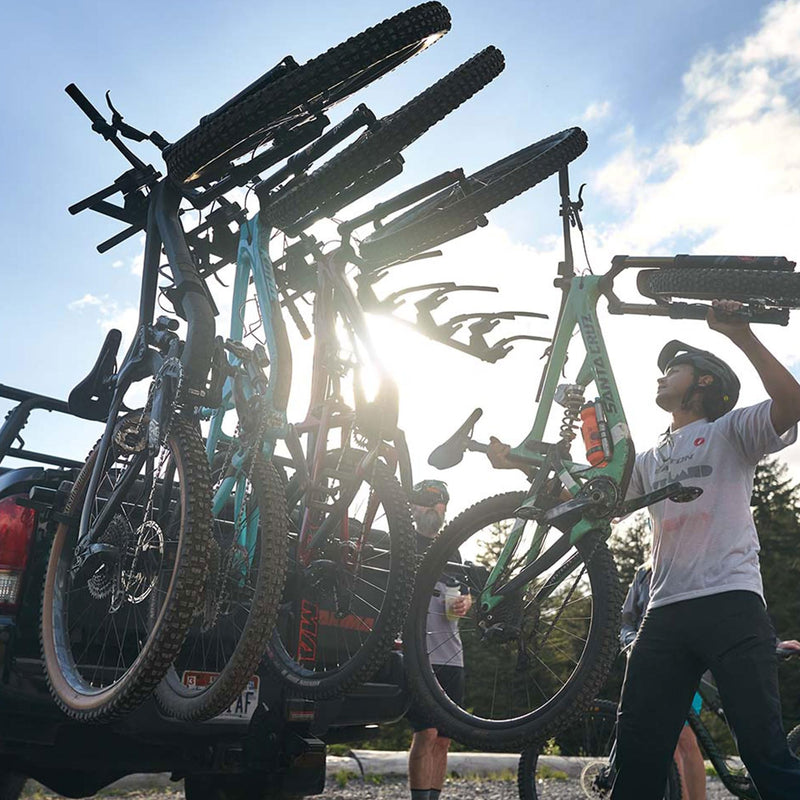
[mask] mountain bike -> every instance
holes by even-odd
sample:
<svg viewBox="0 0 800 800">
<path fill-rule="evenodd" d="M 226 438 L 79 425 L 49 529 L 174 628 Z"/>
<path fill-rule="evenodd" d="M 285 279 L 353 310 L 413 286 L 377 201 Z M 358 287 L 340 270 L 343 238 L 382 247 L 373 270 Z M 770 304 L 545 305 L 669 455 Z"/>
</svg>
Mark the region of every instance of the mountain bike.
<svg viewBox="0 0 800 800">
<path fill-rule="evenodd" d="M 588 800 L 599 800 L 610 796 L 615 774 L 616 726 L 617 704 L 612 701 L 597 699 L 575 727 L 574 735 L 580 738 L 583 749 L 581 755 L 607 757 L 602 760 L 589 761 L 584 767 L 581 776 L 581 787 Z M 760 800 L 760 796 L 750 776 L 726 755 L 701 717 L 694 708 L 690 708 L 686 721 L 695 735 L 705 760 L 710 762 L 716 774 L 728 792 L 742 800 Z M 521 756 L 518 768 L 518 785 L 521 800 L 536 800 L 537 794 L 535 774 L 539 752 L 538 745 L 526 749 Z M 697 688 L 705 709 L 716 717 L 729 729 L 718 691 L 710 675 L 706 672 Z M 677 765 L 672 761 L 664 796 L 665 800 L 680 800 L 682 794 Z M 796 754 L 800 753 L 800 727 L 792 730 L 786 738 L 790 750 Z M 796 655 L 795 651 L 777 648 L 778 656 L 785 659 Z"/>
<path fill-rule="evenodd" d="M 381 366 L 382 387 L 374 404 L 367 403 L 360 385 L 360 363 L 357 355 L 355 409 L 349 409 L 342 397 L 341 382 L 352 366 L 340 356 L 339 326 L 379 365 L 358 303 L 343 275 L 348 248 L 340 248 L 337 255 L 324 254 L 315 240 L 301 232 L 315 221 L 363 195 L 402 169 L 399 151 L 495 77 L 503 67 L 502 55 L 491 46 L 450 73 L 391 115 L 379 121 L 364 105 L 302 150 L 295 152 L 281 169 L 250 181 L 262 209 L 252 220 L 218 193 L 230 176 L 214 166 L 218 179 L 210 190 L 219 206 L 204 226 L 190 237 L 205 280 L 227 263 L 236 262 L 231 335 L 224 345 L 228 375 L 218 411 L 213 412 L 206 450 L 217 480 L 212 504 L 216 515 L 232 492 L 260 464 L 261 483 L 278 480 L 270 474 L 276 441 L 286 440 L 292 457 L 282 460 L 282 469 L 294 476 L 286 488 L 295 529 L 289 545 L 292 559 L 281 627 L 266 650 L 280 676 L 308 696 L 324 697 L 343 692 L 372 674 L 392 646 L 395 632 L 402 627 L 413 569 L 413 545 L 404 496 L 391 476 L 399 456 L 401 473 L 410 481 L 410 460 L 397 421 L 396 389 Z M 226 633 L 237 647 L 219 645 L 221 620 L 208 632 L 197 622 L 155 698 L 172 715 L 202 718 L 222 708 L 231 688 L 247 678 L 264 649 L 274 617 L 250 612 L 247 625 Z M 310 409 L 303 424 L 287 427 L 286 408 L 291 382 L 291 354 L 278 298 L 280 289 L 283 305 L 306 337 L 312 336 L 296 307 L 297 298 L 313 290 L 315 353 Z M 258 323 L 263 327 L 267 348 L 242 346 L 249 281 L 253 281 Z M 301 240 L 290 246 L 275 271 L 268 251 L 272 222 Z M 222 671 L 202 693 L 185 680 L 199 673 L 207 652 L 218 653 Z M 240 558 L 211 558 L 212 572 L 216 575 L 218 562 L 234 574 L 224 582 L 241 594 Z M 364 126 L 363 136 L 310 173 L 310 167 L 334 147 Z M 239 226 L 239 245 L 232 254 L 223 227 L 231 222 Z M 264 168 L 262 155 L 230 169 L 230 173 Z M 237 535 L 219 551 L 240 550 L 244 535 Z M 341 441 L 333 453 L 329 436 L 339 428 Z M 251 602 L 267 590 L 254 581 Z M 239 420 L 234 430 L 222 428 L 227 416 Z M 255 524 L 260 504 L 255 502 L 250 524 Z M 303 453 L 300 436 L 308 436 L 307 453 Z M 271 553 L 284 552 L 274 540 Z M 259 563 L 278 564 L 274 556 Z M 283 582 L 274 581 L 273 595 Z"/>
<path fill-rule="evenodd" d="M 414 570 L 414 538 L 405 492 L 394 476 L 397 469 L 410 487 L 410 462 L 403 432 L 397 428 L 397 391 L 370 340 L 364 316 L 345 275 L 346 250 L 324 253 L 314 238 L 305 235 L 273 263 L 269 253 L 270 226 L 260 214 L 241 224 L 230 336 L 225 344 L 234 376 L 226 385 L 220 407 L 212 413 L 207 448 L 211 463 L 242 447 L 242 430 L 260 424 L 260 433 L 249 445 L 281 467 L 291 526 L 289 538 L 290 561 L 280 623 L 266 647 L 266 656 L 278 675 L 307 697 L 328 697 L 345 691 L 371 675 L 387 654 L 405 618 Z M 296 305 L 300 296 L 314 292 L 312 382 L 308 410 L 302 422 L 288 425 L 286 411 L 292 372 L 292 355 L 283 314 L 285 308 L 304 334 L 311 336 Z M 267 346 L 245 347 L 245 313 L 252 281 L 257 319 Z M 361 372 L 368 360 L 381 374 L 375 400 L 368 400 L 361 384 Z M 346 400 L 344 391 L 349 373 L 355 373 L 353 406 Z M 276 445 L 283 440 L 289 456 L 275 454 Z M 342 335 L 350 346 L 342 353 Z M 231 418 L 238 421 L 237 430 L 231 431 Z"/>
<path fill-rule="evenodd" d="M 526 741 L 546 739 L 581 713 L 603 684 L 615 654 L 621 596 L 614 563 L 605 544 L 612 519 L 659 501 L 690 502 L 699 491 L 676 482 L 628 503 L 624 499 L 633 464 L 634 449 L 596 310 L 600 296 L 607 298 L 610 313 L 704 319 L 708 306 L 679 300 L 720 296 L 746 301 L 746 314 L 755 321 L 786 324 L 789 309 L 800 306 L 800 276 L 793 272 L 794 263 L 779 257 L 686 256 L 650 258 L 616 256 L 607 274 L 575 273 L 569 229 L 581 226 L 582 200 L 570 200 L 567 164 L 585 148 L 585 135 L 573 128 L 529 146 L 466 179 L 458 180 L 385 222 L 362 241 L 359 252 L 367 268 L 398 263 L 479 226 L 488 210 L 523 191 L 531 180 L 559 171 L 564 252 L 555 283 L 563 298 L 537 398 L 539 402 L 531 430 L 510 454 L 532 476 L 529 489 L 486 499 L 461 514 L 437 537 L 420 568 L 404 637 L 411 686 L 425 712 L 446 735 L 480 749 L 522 748 Z M 472 610 L 460 626 L 467 688 L 463 704 L 452 702 L 438 682 L 430 664 L 426 633 L 429 601 L 443 572 L 473 594 Z M 466 450 L 485 451 L 487 446 L 472 440 L 472 431 L 482 412 L 477 408 L 448 440 L 432 453 L 428 463 L 442 469 L 458 463 Z M 650 303 L 623 302 L 614 292 L 614 278 L 627 268 L 640 269 L 638 287 Z M 594 437 L 585 462 L 571 456 L 571 447 L 581 426 Z M 560 415 L 553 414 L 553 403 L 563 406 Z M 558 437 L 545 438 L 556 427 Z M 571 499 L 559 497 L 565 488 Z"/>
<path fill-rule="evenodd" d="M 110 331 L 92 372 L 70 394 L 70 412 L 106 423 L 106 429 L 71 488 L 54 537 L 43 595 L 42 646 L 49 684 L 57 704 L 74 719 L 105 721 L 131 710 L 149 695 L 179 655 L 188 628 L 203 607 L 203 625 L 209 630 L 234 607 L 248 618 L 265 611 L 266 605 L 251 602 L 254 573 L 281 575 L 279 554 L 268 547 L 251 548 L 252 541 L 274 542 L 286 537 L 272 533 L 261 536 L 250 509 L 274 501 L 268 468 L 255 458 L 246 463 L 247 486 L 235 478 L 228 501 L 218 503 L 212 532 L 209 464 L 199 432 L 199 409 L 219 404 L 225 357 L 214 337 L 214 303 L 203 281 L 204 259 L 214 254 L 196 249 L 197 234 L 188 238 L 179 219 L 182 204 L 203 209 L 225 192 L 316 139 L 328 123 L 322 112 L 431 44 L 450 28 L 449 13 L 438 3 L 425 3 L 371 28 L 301 67 L 289 57 L 207 118 L 189 134 L 171 145 L 156 131 L 146 134 L 127 123 L 106 97 L 113 117 L 109 123 L 73 84 L 66 91 L 91 120 L 93 129 L 116 147 L 132 166 L 109 186 L 69 208 L 72 214 L 89 208 L 126 223 L 126 228 L 97 247 L 102 253 L 143 229 L 146 235 L 139 319 L 133 344 L 117 367 L 120 331 Z M 132 152 L 122 139 L 152 142 L 164 155 L 170 173 L 166 179 Z M 207 686 L 207 698 L 196 703 L 186 696 L 176 712 L 195 719 L 223 706 L 221 691 Z M 151 380 L 144 408 L 131 411 L 124 404 L 129 387 L 140 380 Z M 185 341 L 178 336 L 179 321 L 164 315 L 154 319 L 158 294 L 188 323 Z M 261 514 L 261 525 L 282 525 L 283 513 Z M 271 146 L 243 165 L 236 159 L 259 148 L 263 141 Z M 166 254 L 165 275 L 173 284 L 159 288 L 162 248 Z M 122 206 L 107 200 L 121 192 Z M 248 670 L 240 665 L 234 671 L 240 678 Z M 237 540 L 247 530 L 247 543 Z"/>
</svg>

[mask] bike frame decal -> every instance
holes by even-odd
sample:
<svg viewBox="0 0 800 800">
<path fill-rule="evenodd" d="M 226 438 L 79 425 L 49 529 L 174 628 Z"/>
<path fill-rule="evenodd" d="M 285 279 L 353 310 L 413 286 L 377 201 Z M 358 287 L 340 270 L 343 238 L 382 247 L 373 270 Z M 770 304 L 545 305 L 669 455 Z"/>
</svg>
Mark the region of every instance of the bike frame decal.
<svg viewBox="0 0 800 800">
<path fill-rule="evenodd" d="M 315 663 L 317 655 L 317 643 L 319 619 L 319 605 L 304 598 L 301 604 L 298 638 L 297 659 L 298 663 Z"/>
</svg>

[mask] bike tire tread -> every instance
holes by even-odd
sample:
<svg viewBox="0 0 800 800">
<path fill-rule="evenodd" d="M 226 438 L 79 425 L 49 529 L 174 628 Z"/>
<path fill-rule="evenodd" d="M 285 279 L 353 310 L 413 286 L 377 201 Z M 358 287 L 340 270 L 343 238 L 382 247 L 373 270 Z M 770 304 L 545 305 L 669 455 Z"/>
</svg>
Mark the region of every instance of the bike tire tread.
<svg viewBox="0 0 800 800">
<path fill-rule="evenodd" d="M 593 533 L 584 534 L 579 543 L 580 547 L 593 547 L 592 561 L 596 560 L 598 591 L 593 591 L 593 599 L 605 595 L 598 624 L 599 634 L 592 640 L 592 651 L 578 681 L 573 683 L 556 704 L 551 705 L 546 712 L 527 722 L 505 721 L 477 726 L 452 717 L 439 706 L 437 697 L 432 694 L 424 675 L 431 671 L 419 632 L 424 636 L 429 598 L 422 596 L 438 575 L 436 557 L 446 556 L 453 549 L 450 540 L 458 540 L 460 525 L 475 531 L 499 519 L 508 519 L 526 498 L 526 492 L 510 492 L 490 497 L 473 505 L 452 520 L 433 542 L 420 569 L 404 638 L 406 656 L 409 660 L 408 676 L 412 693 L 426 715 L 445 735 L 469 746 L 488 751 L 522 750 L 530 743 L 549 739 L 580 716 L 593 700 L 606 680 L 618 650 L 617 638 L 622 597 L 615 564 L 606 544 Z"/>
<path fill-rule="evenodd" d="M 365 134 L 312 172 L 304 176 L 271 203 L 262 208 L 261 212 L 272 225 L 292 235 L 298 235 L 294 224 L 341 192 L 424 134 L 431 127 L 465 102 L 495 78 L 504 69 L 504 57 L 497 48 L 490 46 L 468 60 L 389 116 L 384 118 L 376 130 Z"/>
<path fill-rule="evenodd" d="M 71 718 L 89 722 L 109 721 L 125 714 L 137 707 L 150 695 L 169 667 L 183 642 L 201 595 L 205 573 L 211 515 L 208 487 L 210 479 L 208 463 L 200 436 L 192 422 L 176 417 L 172 422 L 168 438 L 184 460 L 184 482 L 186 487 L 184 515 L 185 523 L 181 537 L 182 563 L 177 570 L 171 595 L 162 608 L 162 618 L 155 636 L 147 640 L 146 651 L 127 675 L 104 692 L 107 696 L 102 704 L 80 706 L 70 702 L 62 684 L 66 683 L 62 677 L 57 686 L 50 671 L 59 668 L 53 644 L 45 641 L 45 631 L 50 627 L 45 618 L 48 605 L 45 601 L 48 591 L 52 591 L 58 559 L 57 542 L 66 535 L 66 523 L 60 523 L 54 538 L 43 589 L 43 600 L 40 611 L 43 658 L 47 666 L 46 673 L 47 682 L 55 702 Z M 70 516 L 80 512 L 98 448 L 97 444 L 91 452 L 74 485 L 65 508 L 65 515 Z"/>
<path fill-rule="evenodd" d="M 249 95 L 204 125 L 200 124 L 167 148 L 164 153 L 170 177 L 177 182 L 183 181 L 245 139 L 309 100 L 362 72 L 401 49 L 448 31 L 450 27 L 450 14 L 439 2 L 427 2 L 391 17 L 331 48 L 280 79 Z"/>
</svg>

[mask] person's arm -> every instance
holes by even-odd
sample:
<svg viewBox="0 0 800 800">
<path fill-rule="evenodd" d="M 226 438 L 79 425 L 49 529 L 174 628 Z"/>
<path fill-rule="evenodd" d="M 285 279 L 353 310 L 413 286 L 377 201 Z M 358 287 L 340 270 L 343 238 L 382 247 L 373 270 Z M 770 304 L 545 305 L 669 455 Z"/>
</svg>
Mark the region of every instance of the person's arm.
<svg viewBox="0 0 800 800">
<path fill-rule="evenodd" d="M 710 328 L 724 335 L 740 348 L 757 371 L 767 393 L 772 400 L 771 420 L 777 435 L 783 434 L 800 420 L 800 385 L 792 375 L 774 356 L 753 333 L 747 320 L 739 317 L 721 316 L 717 314 L 717 310 L 724 312 L 734 312 L 743 305 L 737 301 L 714 300 L 707 316 L 707 321 Z"/>
<path fill-rule="evenodd" d="M 531 468 L 524 464 L 510 457 L 511 446 L 490 435 L 489 443 L 487 447 L 486 454 L 490 462 L 495 469 L 518 469 L 522 471 L 529 477 L 531 476 Z"/>
<path fill-rule="evenodd" d="M 636 593 L 636 586 L 638 575 L 638 570 L 628 589 L 622 608 L 622 617 L 619 638 L 621 648 L 625 648 L 633 642 L 637 634 L 638 620 L 635 607 Z"/>
<path fill-rule="evenodd" d="M 631 644 L 635 639 L 638 631 L 634 625 L 633 615 L 628 613 L 623 613 L 619 639 L 621 648 L 625 648 Z"/>
</svg>

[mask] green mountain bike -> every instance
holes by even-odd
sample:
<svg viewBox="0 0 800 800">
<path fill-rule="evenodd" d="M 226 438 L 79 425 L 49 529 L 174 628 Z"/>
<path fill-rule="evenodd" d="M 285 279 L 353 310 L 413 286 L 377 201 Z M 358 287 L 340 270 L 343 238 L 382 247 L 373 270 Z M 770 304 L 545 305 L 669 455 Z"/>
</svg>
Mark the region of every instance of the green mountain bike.
<svg viewBox="0 0 800 800">
<path fill-rule="evenodd" d="M 482 500 L 454 519 L 433 543 L 420 569 L 404 638 L 411 686 L 426 714 L 450 737 L 482 750 L 522 749 L 526 742 L 546 739 L 578 717 L 599 692 L 615 656 L 621 594 L 616 569 L 606 543 L 612 520 L 659 501 L 688 502 L 700 491 L 674 482 L 629 503 L 624 500 L 634 461 L 634 447 L 596 309 L 603 296 L 611 313 L 703 319 L 709 306 L 699 301 L 720 297 L 744 301 L 743 313 L 755 321 L 787 324 L 789 309 L 800 307 L 800 277 L 786 258 L 721 256 L 615 257 L 606 274 L 575 273 L 569 229 L 581 226 L 582 200 L 570 200 L 567 165 L 586 145 L 584 132 L 573 128 L 551 136 L 439 191 L 376 228 L 361 244 L 361 257 L 374 268 L 401 262 L 485 223 L 483 214 L 558 170 L 565 253 L 554 284 L 563 291 L 561 305 L 537 399 L 538 405 L 531 429 L 510 454 L 530 476 L 530 488 Z M 430 598 L 442 573 L 459 583 L 473 598 L 471 609 L 458 625 L 466 682 L 465 700 L 459 704 L 448 697 L 430 665 L 437 660 L 427 637 Z M 448 440 L 431 454 L 429 464 L 442 469 L 458 464 L 466 450 L 486 452 L 487 445 L 472 440 L 472 431 L 482 412 L 477 408 Z M 638 288 L 650 303 L 623 302 L 614 292 L 614 279 L 625 269 L 639 269 Z M 589 445 L 587 454 L 571 452 L 580 429 Z"/>
</svg>

